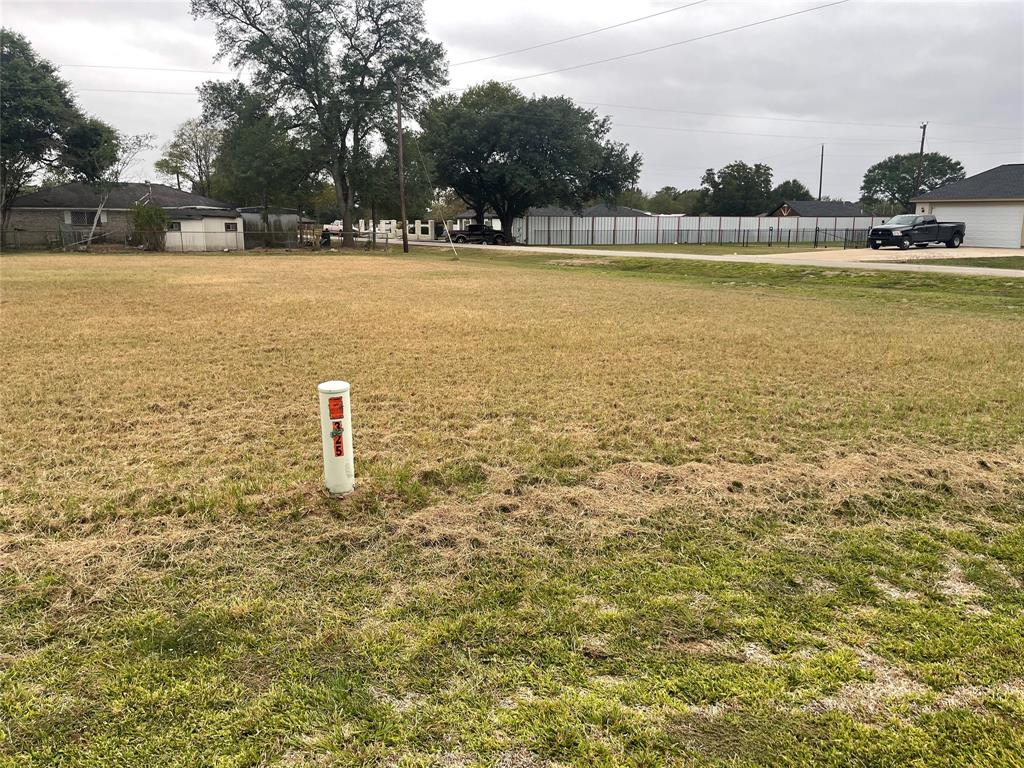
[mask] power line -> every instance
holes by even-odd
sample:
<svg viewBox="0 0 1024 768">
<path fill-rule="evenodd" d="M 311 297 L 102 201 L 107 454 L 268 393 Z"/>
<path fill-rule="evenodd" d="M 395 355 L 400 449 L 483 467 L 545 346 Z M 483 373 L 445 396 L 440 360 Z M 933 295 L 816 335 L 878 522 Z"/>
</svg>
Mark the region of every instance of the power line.
<svg viewBox="0 0 1024 768">
<path fill-rule="evenodd" d="M 58 64 L 57 67 L 78 68 L 103 69 L 113 69 L 143 71 L 151 71 L 208 74 L 231 75 L 234 73 L 227 71 L 222 71 L 184 68 L 157 67 L 139 66 L 115 65 L 86 64 Z"/>
<path fill-rule="evenodd" d="M 183 96 L 198 96 L 197 92 L 168 91 L 146 90 L 122 89 L 90 88 L 77 88 L 76 91 L 83 92 L 117 93 L 136 94 L 182 95 Z"/>
<path fill-rule="evenodd" d="M 733 32 L 755 27 L 776 21 L 848 3 L 851 0 L 837 0 L 829 3 L 789 13 L 684 40 L 589 62 L 532 74 L 510 79 L 505 81 L 510 83 L 583 68 L 625 59 L 636 56 L 659 51 L 727 34 Z"/>
<path fill-rule="evenodd" d="M 821 140 L 841 143 L 864 144 L 887 144 L 904 140 L 899 137 L 880 139 L 861 139 L 850 137 L 817 136 L 802 134 L 768 134 L 757 132 L 722 131 L 722 130 L 645 125 L 616 122 L 615 126 L 620 127 L 690 133 L 707 133 L 725 135 L 748 136 L 764 138 L 799 139 L 817 139 L 815 146 L 819 144 Z M 87 92 L 131 94 L 173 95 L 197 97 L 197 93 L 193 91 L 169 91 L 132 89 L 78 88 L 77 91 Z M 1003 138 L 1001 139 L 973 140 L 943 140 L 944 144 L 982 144 L 1017 141 L 1017 138 Z"/>
<path fill-rule="evenodd" d="M 818 136 L 802 134 L 771 134 L 756 132 L 726 131 L 707 128 L 706 129 L 634 124 L 615 122 L 615 126 L 621 128 L 634 128 L 689 133 L 707 133 L 719 135 L 753 136 L 763 138 L 802 139 L 817 139 L 817 145 L 822 141 L 842 143 L 865 144 L 889 144 L 906 140 L 902 137 L 880 138 L 862 138 L 848 137 Z M 943 140 L 944 144 L 960 144 L 964 143 L 979 144 L 995 143 L 1009 141 L 1019 141 L 1013 138 L 1005 139 L 975 140 Z"/>
<path fill-rule="evenodd" d="M 895 128 L 905 129 L 909 128 L 911 124 L 887 124 L 846 121 L 823 120 L 729 113 L 720 113 L 680 110 L 664 108 L 594 102 L 580 101 L 580 104 L 616 109 L 624 109 L 686 115 L 720 117 L 806 123 Z"/>
<path fill-rule="evenodd" d="M 678 6 L 659 12 L 628 20 L 604 27 L 546 42 L 487 56 L 451 64 L 450 66 L 455 67 L 487 61 L 503 57 L 526 52 L 553 45 L 593 35 L 602 32 L 626 26 L 660 16 L 695 6 L 710 1 L 708 0 L 697 0 L 688 4 Z"/>
</svg>

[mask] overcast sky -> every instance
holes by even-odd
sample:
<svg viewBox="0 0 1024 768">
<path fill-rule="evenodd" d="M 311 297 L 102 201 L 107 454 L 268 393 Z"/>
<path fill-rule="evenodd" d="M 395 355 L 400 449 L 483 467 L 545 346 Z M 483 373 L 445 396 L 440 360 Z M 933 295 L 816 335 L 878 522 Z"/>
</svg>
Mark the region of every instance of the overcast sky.
<svg viewBox="0 0 1024 768">
<path fill-rule="evenodd" d="M 426 0 L 428 32 L 448 49 L 452 89 L 493 78 L 516 81 L 526 93 L 567 95 L 614 118 L 613 135 L 645 156 L 641 186 L 650 192 L 664 185 L 698 187 L 703 170 L 739 159 L 772 165 L 776 182 L 795 177 L 817 190 L 820 144 L 826 143 L 824 194 L 856 200 L 864 169 L 889 154 L 917 150 L 921 121 L 929 121 L 927 148 L 961 159 L 970 174 L 1007 162 L 1024 162 L 1024 2 L 1016 0 L 949 2 L 858 0 L 663 50 L 539 77 L 526 76 L 665 45 L 824 4 L 830 0 L 711 0 L 604 32 L 484 62 L 462 62 L 546 42 L 667 10 L 695 0 L 635 0 L 629 3 L 537 0 L 479 4 L 453 0 Z M 160 143 L 168 141 L 176 124 L 200 112 L 193 88 L 214 74 L 133 70 L 125 67 L 159 67 L 228 72 L 225 64 L 214 61 L 213 24 L 190 18 L 187 0 L 2 0 L 2 24 L 26 34 L 41 55 L 60 65 L 85 109 L 125 132 L 156 134 Z M 156 152 L 134 171 L 138 178 L 155 178 L 151 165 Z"/>
</svg>

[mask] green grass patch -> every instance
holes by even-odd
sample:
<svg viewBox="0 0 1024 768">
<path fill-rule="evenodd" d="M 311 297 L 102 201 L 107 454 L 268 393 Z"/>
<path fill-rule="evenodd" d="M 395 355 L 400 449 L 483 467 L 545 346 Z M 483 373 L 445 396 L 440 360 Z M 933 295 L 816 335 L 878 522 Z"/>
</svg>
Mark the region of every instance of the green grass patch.
<svg viewBox="0 0 1024 768">
<path fill-rule="evenodd" d="M 1024 748 L 1024 518 L 1024 296 L 1019 280 L 645 259 L 572 260 L 500 249 L 466 251 L 459 262 L 426 248 L 411 254 L 4 255 L 0 457 L 0 764 L 16 766 L 629 766 L 1015 766 Z M 337 377 L 351 379 L 357 490 L 345 499 L 328 498 L 322 488 L 316 382 Z"/>
<path fill-rule="evenodd" d="M 902 263 L 919 263 L 954 266 L 986 267 L 1004 269 L 1024 269 L 1024 255 L 1011 255 L 1005 256 L 957 258 L 918 259 Z"/>
</svg>

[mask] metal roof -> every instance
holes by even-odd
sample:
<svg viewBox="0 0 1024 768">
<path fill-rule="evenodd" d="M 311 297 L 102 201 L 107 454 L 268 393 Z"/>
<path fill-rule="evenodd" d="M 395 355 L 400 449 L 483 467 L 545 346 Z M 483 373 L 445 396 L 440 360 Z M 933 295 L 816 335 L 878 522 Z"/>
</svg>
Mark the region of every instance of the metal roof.
<svg viewBox="0 0 1024 768">
<path fill-rule="evenodd" d="M 944 186 L 914 198 L 913 201 L 972 200 L 1017 200 L 1024 199 L 1024 164 L 1004 164 L 992 169 Z"/>
</svg>

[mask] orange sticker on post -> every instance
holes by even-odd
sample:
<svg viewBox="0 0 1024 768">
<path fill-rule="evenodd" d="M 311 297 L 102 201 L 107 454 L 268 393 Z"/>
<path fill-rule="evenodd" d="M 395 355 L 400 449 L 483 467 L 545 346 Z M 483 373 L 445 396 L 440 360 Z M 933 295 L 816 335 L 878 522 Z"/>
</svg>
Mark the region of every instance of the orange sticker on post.
<svg viewBox="0 0 1024 768">
<path fill-rule="evenodd" d="M 344 416 L 344 405 L 343 398 L 339 396 L 340 397 L 332 397 L 328 399 L 329 411 L 329 417 L 331 420 L 342 419 Z"/>
</svg>

